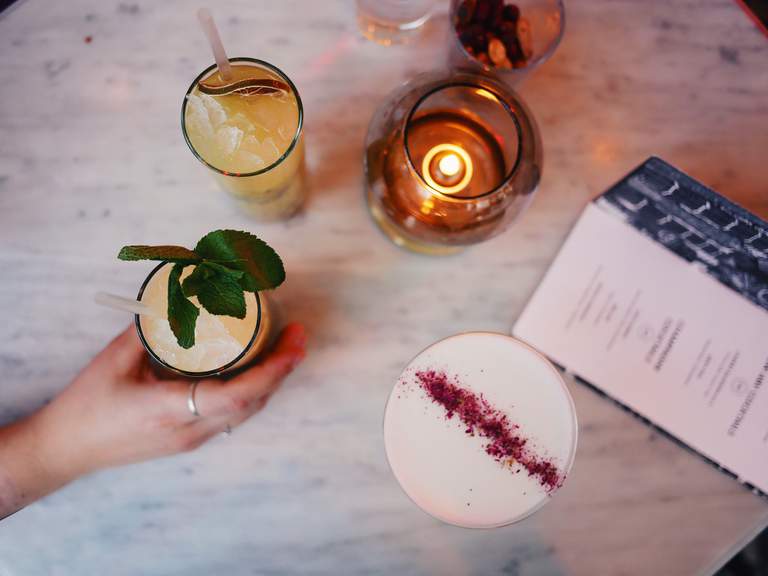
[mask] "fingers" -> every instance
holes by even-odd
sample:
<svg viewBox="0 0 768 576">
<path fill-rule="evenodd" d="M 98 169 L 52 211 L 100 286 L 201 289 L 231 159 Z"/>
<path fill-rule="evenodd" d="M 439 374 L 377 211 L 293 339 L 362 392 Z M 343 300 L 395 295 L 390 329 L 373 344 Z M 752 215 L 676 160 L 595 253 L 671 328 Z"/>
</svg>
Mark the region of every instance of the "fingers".
<svg viewBox="0 0 768 576">
<path fill-rule="evenodd" d="M 190 382 L 181 380 L 157 381 L 154 385 L 168 401 L 167 408 L 178 414 L 183 414 L 183 424 L 177 427 L 174 436 L 180 443 L 172 446 L 172 451 L 186 451 L 194 448 L 230 427 L 235 427 L 263 408 L 271 395 L 279 386 L 283 379 L 305 356 L 305 330 L 300 324 L 291 324 L 284 329 L 274 349 L 263 361 L 228 381 L 213 378 L 201 380 L 196 384 L 195 403 L 200 413 L 199 417 L 193 416 L 186 405 L 190 391 Z"/>
<path fill-rule="evenodd" d="M 233 429 L 263 410 L 271 397 L 271 394 L 263 396 L 250 405 L 247 410 L 233 411 L 223 413 L 211 418 L 200 418 L 194 425 L 200 430 L 204 431 L 210 437 L 229 429 Z"/>
<path fill-rule="evenodd" d="M 229 420 L 229 424 L 235 424 L 247 418 L 264 405 L 267 399 L 279 386 L 283 380 L 305 356 L 305 346 L 306 338 L 303 326 L 297 323 L 291 323 L 283 330 L 273 351 L 261 362 L 230 380 L 225 382 L 213 379 L 205 380 L 198 385 L 196 396 L 196 402 L 203 419 L 208 418 L 215 419 L 222 417 Z"/>
</svg>

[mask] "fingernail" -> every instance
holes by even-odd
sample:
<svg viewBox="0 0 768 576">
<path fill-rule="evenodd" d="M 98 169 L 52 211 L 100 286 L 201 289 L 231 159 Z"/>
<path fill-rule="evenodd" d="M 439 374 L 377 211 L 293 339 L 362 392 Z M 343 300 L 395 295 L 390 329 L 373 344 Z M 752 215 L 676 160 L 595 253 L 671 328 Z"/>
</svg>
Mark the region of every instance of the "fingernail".
<svg viewBox="0 0 768 576">
<path fill-rule="evenodd" d="M 297 347 L 302 347 L 305 345 L 306 341 L 306 334 L 304 330 L 302 329 L 301 331 L 297 332 L 294 336 L 293 341 L 294 345 L 299 346 Z"/>
</svg>

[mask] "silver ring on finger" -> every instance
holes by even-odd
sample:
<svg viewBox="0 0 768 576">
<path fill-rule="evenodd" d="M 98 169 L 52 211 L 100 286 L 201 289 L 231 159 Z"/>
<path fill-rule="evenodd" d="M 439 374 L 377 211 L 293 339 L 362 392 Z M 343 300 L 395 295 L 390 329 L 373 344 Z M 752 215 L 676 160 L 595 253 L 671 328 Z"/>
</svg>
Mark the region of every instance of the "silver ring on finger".
<svg viewBox="0 0 768 576">
<path fill-rule="evenodd" d="M 191 414 L 196 417 L 200 417 L 201 415 L 198 409 L 195 396 L 197 387 L 200 381 L 196 380 L 190 383 L 188 396 L 187 401 L 187 406 Z"/>
</svg>

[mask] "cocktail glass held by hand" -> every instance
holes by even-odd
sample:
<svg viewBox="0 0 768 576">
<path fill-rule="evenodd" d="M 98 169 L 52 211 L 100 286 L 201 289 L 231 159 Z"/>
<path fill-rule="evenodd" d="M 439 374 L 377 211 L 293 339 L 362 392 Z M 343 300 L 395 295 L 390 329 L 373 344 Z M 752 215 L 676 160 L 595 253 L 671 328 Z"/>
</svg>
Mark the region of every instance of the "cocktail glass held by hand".
<svg viewBox="0 0 768 576">
<path fill-rule="evenodd" d="M 234 230 L 217 230 L 203 236 L 193 250 L 178 246 L 124 246 L 118 257 L 123 260 L 148 260 L 161 262 L 149 274 L 140 289 L 136 300 L 104 294 L 97 295 L 97 302 L 135 314 L 135 322 L 138 335 L 150 356 L 161 368 L 178 376 L 203 377 L 225 373 L 242 367 L 252 360 L 270 344 L 279 326 L 276 308 L 267 292 L 283 283 L 285 273 L 282 261 L 272 248 L 251 233 Z"/>
</svg>

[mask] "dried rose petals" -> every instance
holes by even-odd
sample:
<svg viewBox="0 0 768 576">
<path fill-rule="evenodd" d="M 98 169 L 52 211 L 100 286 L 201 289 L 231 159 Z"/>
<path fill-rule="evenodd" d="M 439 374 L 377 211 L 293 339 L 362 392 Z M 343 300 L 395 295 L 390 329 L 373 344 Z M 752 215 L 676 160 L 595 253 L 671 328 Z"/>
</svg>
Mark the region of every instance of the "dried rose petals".
<svg viewBox="0 0 768 576">
<path fill-rule="evenodd" d="M 552 461 L 538 454 L 516 424 L 511 422 L 506 414 L 493 406 L 482 396 L 462 387 L 448 377 L 445 372 L 429 370 L 415 372 L 417 383 L 431 400 L 445 409 L 447 420 L 457 416 L 465 428 L 467 435 L 486 437 L 485 452 L 504 465 L 510 466 L 519 465 L 549 493 L 563 485 L 565 478 Z"/>
</svg>

